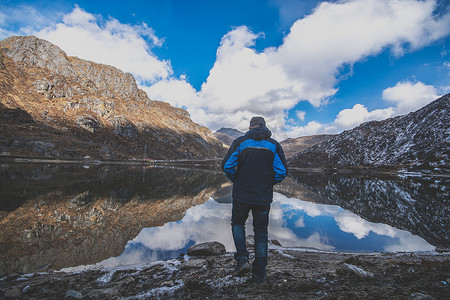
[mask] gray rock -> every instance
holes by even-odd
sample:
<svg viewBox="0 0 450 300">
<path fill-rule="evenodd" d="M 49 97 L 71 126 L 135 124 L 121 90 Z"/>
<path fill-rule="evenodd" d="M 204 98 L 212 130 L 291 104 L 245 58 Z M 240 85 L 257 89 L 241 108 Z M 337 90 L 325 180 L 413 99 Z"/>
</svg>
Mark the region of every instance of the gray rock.
<svg viewBox="0 0 450 300">
<path fill-rule="evenodd" d="M 42 95 L 44 95 L 49 99 L 66 97 L 70 97 L 74 95 L 73 89 L 62 79 L 55 79 L 50 81 L 44 78 L 36 81 L 32 83 L 33 87 L 32 91 L 36 92 Z"/>
<path fill-rule="evenodd" d="M 89 96 L 77 101 L 71 101 L 66 103 L 66 109 L 74 110 L 79 109 L 86 109 L 92 111 L 100 116 L 104 116 L 109 114 L 113 111 L 115 107 L 115 101 L 102 100 L 94 96 Z"/>
<path fill-rule="evenodd" d="M 356 275 L 361 278 L 373 278 L 374 276 L 375 275 L 362 269 L 354 265 L 344 263 L 340 265 L 336 271 L 339 274 L 343 274 L 343 275 L 347 274 L 351 274 Z"/>
<path fill-rule="evenodd" d="M 31 143 L 37 148 L 48 149 L 53 149 L 55 148 L 55 144 L 51 143 L 52 142 L 35 141 Z"/>
<path fill-rule="evenodd" d="M 36 141 L 32 141 L 26 144 L 28 146 L 33 149 L 31 150 L 34 152 L 47 157 L 50 156 L 57 156 L 58 152 L 54 149 L 56 148 L 55 144 L 51 143 L 52 142 Z"/>
<path fill-rule="evenodd" d="M 99 121 L 93 117 L 91 116 L 85 116 L 81 117 L 76 120 L 76 124 L 80 127 L 93 133 L 97 131 L 100 127 L 101 126 Z"/>
<path fill-rule="evenodd" d="M 276 245 L 282 247 L 281 243 L 277 240 L 271 240 L 270 242 L 274 245 Z"/>
<path fill-rule="evenodd" d="M 51 83 L 48 80 L 40 79 L 32 83 L 34 87 L 34 91 L 36 92 L 44 95 L 45 94 L 53 87 Z"/>
<path fill-rule="evenodd" d="M 33 36 L 27 36 L 23 37 L 12 37 L 2 40 L 1 46 L 10 46 L 3 49 L 4 53 L 15 61 L 29 65 L 48 69 L 53 72 L 65 76 L 76 76 L 77 74 L 64 52 L 56 46 L 47 41 L 39 39 Z"/>
<path fill-rule="evenodd" d="M 11 274 L 7 276 L 4 280 L 7 281 L 11 281 L 15 280 L 21 276 L 19 274 L 13 273 L 15 274 Z"/>
<path fill-rule="evenodd" d="M 254 237 L 253 235 L 249 235 L 247 236 L 246 237 L 246 246 L 252 248 L 254 247 Z"/>
<path fill-rule="evenodd" d="M 16 148 L 20 147 L 21 145 L 20 141 L 16 140 L 14 140 L 11 145 L 11 147 Z"/>
<path fill-rule="evenodd" d="M 26 286 L 22 289 L 22 293 L 25 294 L 28 292 L 29 292 L 30 288 L 32 288 L 28 285 Z"/>
<path fill-rule="evenodd" d="M 69 298 L 82 299 L 83 297 L 83 295 L 81 293 L 74 290 L 68 290 L 64 298 L 64 299 Z"/>
<path fill-rule="evenodd" d="M 21 295 L 21 291 L 19 289 L 15 288 L 13 289 L 11 289 L 5 292 L 4 297 L 6 299 L 16 299 L 20 297 Z"/>
<path fill-rule="evenodd" d="M 2 53 L 0 51 L 0 70 L 5 69 L 6 69 L 6 67 L 4 63 L 4 58 Z"/>
<path fill-rule="evenodd" d="M 123 72 L 116 68 L 78 59 L 69 60 L 65 52 L 49 42 L 33 36 L 27 36 L 25 37 L 11 37 L 0 41 L 0 45 L 3 49 L 5 55 L 11 58 L 16 62 L 32 66 L 44 68 L 48 69 L 54 74 L 68 78 L 74 78 L 78 81 L 83 80 L 83 85 L 78 92 L 83 95 L 83 90 L 100 90 L 107 98 L 114 98 L 118 96 L 124 98 L 132 97 L 146 101 L 150 101 L 144 92 L 139 90 L 135 80 L 131 74 Z M 52 93 L 52 97 L 61 97 L 73 95 L 73 91 L 63 84 L 65 82 L 50 83 L 57 87 Z M 35 84 L 36 90 L 47 94 L 54 88 L 47 86 L 47 82 L 42 81 Z M 3 55 L 0 60 L 0 68 L 3 64 Z"/>
<path fill-rule="evenodd" d="M 116 116 L 112 118 L 109 120 L 110 124 L 114 127 L 114 131 L 115 133 L 124 137 L 134 139 L 138 138 L 139 134 L 139 132 L 135 125 L 131 122 L 125 117 L 125 116 L 121 115 L 120 116 Z"/>
<path fill-rule="evenodd" d="M 414 293 L 413 295 L 412 293 L 408 299 L 409 300 L 434 300 L 436 299 L 428 295 L 420 293 Z"/>
<path fill-rule="evenodd" d="M 184 269 L 201 268 L 208 265 L 208 262 L 204 259 L 193 259 L 188 261 L 183 265 L 182 269 L 183 268 Z"/>
<path fill-rule="evenodd" d="M 227 252 L 224 245 L 216 241 L 214 242 L 209 242 L 198 244 L 193 246 L 188 249 L 187 254 L 191 256 L 202 256 L 221 255 Z"/>
</svg>

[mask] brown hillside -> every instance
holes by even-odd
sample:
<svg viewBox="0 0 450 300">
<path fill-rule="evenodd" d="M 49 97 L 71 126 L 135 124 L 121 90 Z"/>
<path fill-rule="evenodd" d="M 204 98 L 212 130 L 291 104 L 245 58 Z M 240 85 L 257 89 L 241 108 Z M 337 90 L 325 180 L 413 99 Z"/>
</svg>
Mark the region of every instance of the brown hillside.
<svg viewBox="0 0 450 300">
<path fill-rule="evenodd" d="M 3 155 L 21 155 L 39 157 L 64 158 L 79 158 L 89 154 L 92 158 L 141 158 L 145 155 L 149 158 L 207 158 L 218 157 L 223 154 L 223 149 L 210 130 L 191 121 L 188 113 L 182 109 L 175 108 L 164 102 L 150 100 L 144 91 L 140 90 L 131 74 L 123 72 L 113 67 L 67 56 L 62 50 L 50 43 L 32 36 L 25 37 L 11 37 L 0 41 L 0 150 Z"/>
</svg>

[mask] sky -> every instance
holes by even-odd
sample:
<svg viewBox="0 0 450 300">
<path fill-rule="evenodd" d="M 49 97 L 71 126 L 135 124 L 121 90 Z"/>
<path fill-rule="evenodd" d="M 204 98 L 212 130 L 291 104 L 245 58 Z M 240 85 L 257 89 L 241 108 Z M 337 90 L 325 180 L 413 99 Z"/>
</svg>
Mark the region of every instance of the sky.
<svg viewBox="0 0 450 300">
<path fill-rule="evenodd" d="M 364 122 L 389 118 L 415 111 L 450 91 L 450 0 L 342 0 L 336 1 L 298 0 L 164 0 L 134 1 L 0 0 L 0 39 L 18 35 L 33 35 L 47 40 L 58 46 L 69 55 L 113 66 L 132 74 L 140 87 L 154 100 L 164 101 L 188 111 L 192 120 L 215 131 L 225 126 L 246 132 L 251 116 L 264 116 L 268 127 L 278 139 L 328 133 L 338 133 L 355 127 Z"/>
</svg>

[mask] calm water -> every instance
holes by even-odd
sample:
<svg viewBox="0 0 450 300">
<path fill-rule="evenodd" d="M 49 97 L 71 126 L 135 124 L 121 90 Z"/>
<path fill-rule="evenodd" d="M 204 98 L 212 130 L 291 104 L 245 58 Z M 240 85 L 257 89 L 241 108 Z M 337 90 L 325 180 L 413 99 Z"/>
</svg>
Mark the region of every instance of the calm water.
<svg viewBox="0 0 450 300">
<path fill-rule="evenodd" d="M 203 170 L 112 166 L 99 165 L 95 166 L 49 164 L 3 164 L 0 170 L 0 272 L 29 272 L 97 265 L 108 267 L 174 258 L 197 242 L 220 241 L 230 251 L 234 250 L 230 228 L 231 208 L 231 185 L 220 172 Z M 325 250 L 348 251 L 412 251 L 433 250 L 437 247 L 449 249 L 449 179 L 441 177 L 380 177 L 329 175 L 314 173 L 291 172 L 291 176 L 276 187 L 270 215 L 269 238 L 278 240 L 284 247 L 309 247 Z M 247 226 L 247 234 L 252 234 L 251 218 Z"/>
</svg>

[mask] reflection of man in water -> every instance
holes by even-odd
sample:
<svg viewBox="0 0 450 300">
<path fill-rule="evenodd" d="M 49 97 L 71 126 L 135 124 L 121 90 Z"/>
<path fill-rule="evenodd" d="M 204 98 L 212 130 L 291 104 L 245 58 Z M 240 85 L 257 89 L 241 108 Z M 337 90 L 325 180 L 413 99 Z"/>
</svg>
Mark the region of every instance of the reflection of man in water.
<svg viewBox="0 0 450 300">
<path fill-rule="evenodd" d="M 263 117 L 253 117 L 250 122 L 249 131 L 243 136 L 236 139 L 232 144 L 222 163 L 222 167 L 226 175 L 233 183 L 232 233 L 237 251 L 235 255 L 236 264 L 235 275 L 240 275 L 250 270 L 249 253 L 246 248 L 245 225 L 250 210 L 252 211 L 253 219 L 255 258 L 252 267 L 252 280 L 259 285 L 265 281 L 265 271 L 267 263 L 268 231 L 269 211 L 273 196 L 273 186 L 283 180 L 287 174 L 286 160 L 282 149 L 279 143 L 271 138 L 271 132 L 267 127 Z"/>
</svg>

